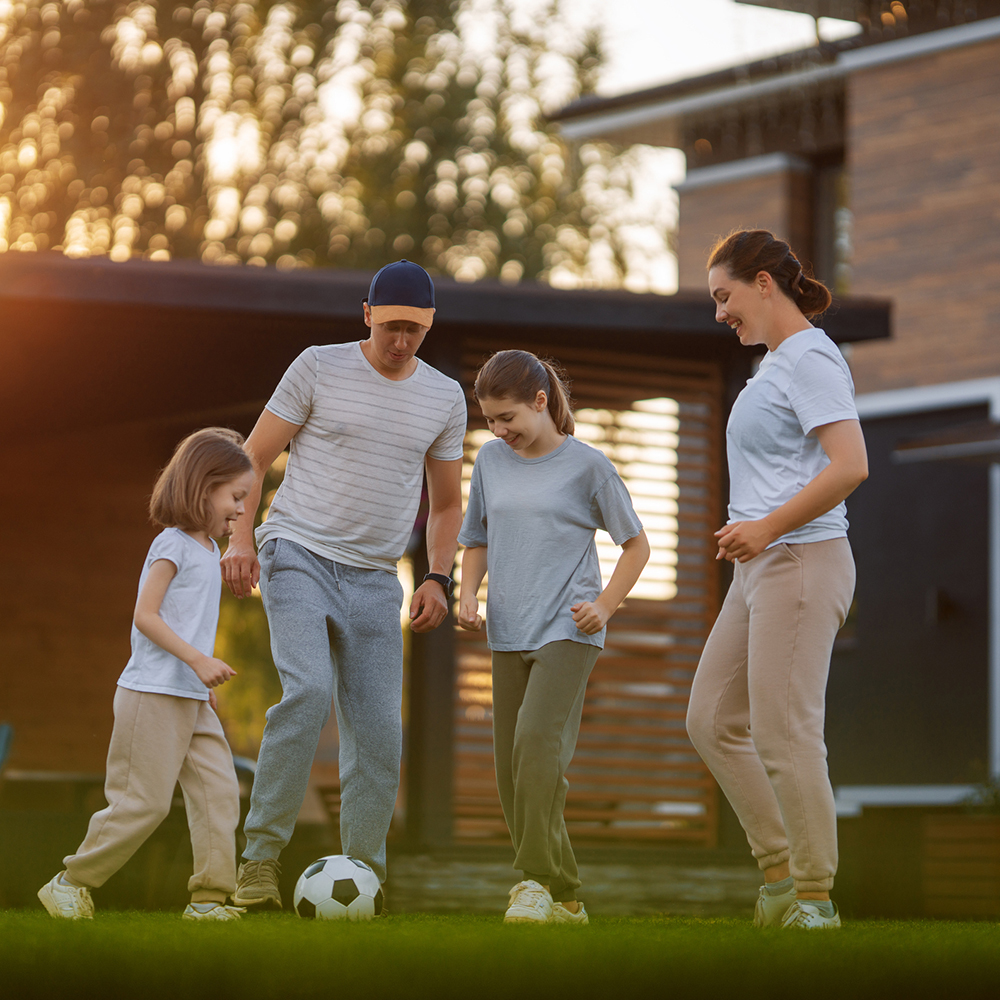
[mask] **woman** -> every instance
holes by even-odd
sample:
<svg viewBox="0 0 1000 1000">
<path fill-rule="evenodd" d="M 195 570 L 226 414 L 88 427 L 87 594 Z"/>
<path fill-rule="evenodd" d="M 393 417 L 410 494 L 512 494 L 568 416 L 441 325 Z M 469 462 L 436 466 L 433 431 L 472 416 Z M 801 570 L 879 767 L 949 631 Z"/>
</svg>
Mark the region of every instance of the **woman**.
<svg viewBox="0 0 1000 1000">
<path fill-rule="evenodd" d="M 708 261 L 709 285 L 719 322 L 728 323 L 745 346 L 766 345 L 767 353 L 733 406 L 727 429 L 730 498 L 728 523 L 716 533 L 719 558 L 734 563 L 733 582 L 703 652 L 693 684 L 687 722 L 689 736 L 736 811 L 764 877 L 755 912 L 755 925 L 815 929 L 840 927 L 839 913 L 829 897 L 837 867 L 836 816 L 824 741 L 825 692 L 833 641 L 849 610 L 855 583 L 854 563 L 847 538 L 845 498 L 868 476 L 866 450 L 853 399 L 853 384 L 848 367 L 833 342 L 808 320 L 830 306 L 830 292 L 807 275 L 787 244 L 764 230 L 736 231 L 715 246 Z"/>
</svg>

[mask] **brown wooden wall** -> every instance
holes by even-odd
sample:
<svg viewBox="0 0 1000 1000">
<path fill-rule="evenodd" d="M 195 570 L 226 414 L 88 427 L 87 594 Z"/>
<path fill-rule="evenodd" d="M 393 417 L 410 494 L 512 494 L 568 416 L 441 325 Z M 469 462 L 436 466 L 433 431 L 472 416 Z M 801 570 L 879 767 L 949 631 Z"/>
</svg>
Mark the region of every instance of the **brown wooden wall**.
<svg viewBox="0 0 1000 1000">
<path fill-rule="evenodd" d="M 678 266 L 679 289 L 705 291 L 707 287 L 706 262 L 709 251 L 718 238 L 737 228 L 766 228 L 788 241 L 796 253 L 808 259 L 811 251 L 811 176 L 801 171 L 783 169 L 765 175 L 703 186 L 680 192 Z"/>
<path fill-rule="evenodd" d="M 866 70 L 850 76 L 847 107 L 847 161 L 854 223 L 851 294 L 891 297 L 895 304 L 893 341 L 856 345 L 851 360 L 858 392 L 954 381 L 1000 374 L 1000 41 L 992 41 Z"/>
<path fill-rule="evenodd" d="M 157 471 L 169 457 L 174 441 L 173 429 L 121 424 L 10 442 L 0 448 L 0 464 L 7 474 L 6 488 L 0 495 L 0 521 L 4 526 L 4 613 L 0 618 L 0 646 L 4 660 L 0 678 L 0 715 L 16 727 L 10 767 L 20 769 L 103 773 L 112 722 L 112 705 L 116 681 L 129 656 L 131 617 L 143 557 L 156 530 L 146 521 L 144 509 Z"/>
</svg>

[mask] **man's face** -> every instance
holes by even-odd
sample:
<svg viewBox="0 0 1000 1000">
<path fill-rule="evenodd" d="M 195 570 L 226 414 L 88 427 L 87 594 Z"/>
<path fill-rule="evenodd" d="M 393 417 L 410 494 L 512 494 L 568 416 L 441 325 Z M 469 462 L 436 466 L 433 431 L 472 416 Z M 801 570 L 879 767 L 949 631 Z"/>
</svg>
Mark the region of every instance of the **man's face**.
<svg viewBox="0 0 1000 1000">
<path fill-rule="evenodd" d="M 373 356 L 371 360 L 375 367 L 393 373 L 406 371 L 430 328 L 408 320 L 393 320 L 383 323 L 373 323 L 369 306 L 365 303 L 364 310 L 365 323 L 371 330 L 370 340 Z"/>
</svg>

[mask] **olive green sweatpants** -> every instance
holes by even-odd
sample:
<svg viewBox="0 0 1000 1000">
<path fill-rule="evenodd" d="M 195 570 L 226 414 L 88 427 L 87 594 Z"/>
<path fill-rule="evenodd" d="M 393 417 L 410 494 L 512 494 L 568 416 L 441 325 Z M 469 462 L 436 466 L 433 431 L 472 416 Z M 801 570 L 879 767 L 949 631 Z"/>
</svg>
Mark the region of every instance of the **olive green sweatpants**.
<svg viewBox="0 0 1000 1000">
<path fill-rule="evenodd" d="M 573 901 L 581 882 L 563 816 L 568 783 L 564 775 L 575 751 L 588 679 L 601 650 L 598 646 L 567 640 L 552 642 L 532 651 L 492 651 L 494 754 L 499 797 L 515 851 L 514 868 L 549 887 L 555 901 Z"/>
</svg>

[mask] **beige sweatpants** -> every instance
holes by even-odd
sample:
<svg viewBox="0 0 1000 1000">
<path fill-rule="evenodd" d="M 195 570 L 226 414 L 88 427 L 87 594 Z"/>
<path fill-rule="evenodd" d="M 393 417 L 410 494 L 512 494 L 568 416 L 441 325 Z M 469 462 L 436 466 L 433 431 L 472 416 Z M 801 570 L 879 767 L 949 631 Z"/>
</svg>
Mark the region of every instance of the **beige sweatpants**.
<svg viewBox="0 0 1000 1000">
<path fill-rule="evenodd" d="M 833 641 L 848 613 L 855 586 L 855 566 L 846 537 L 811 543 L 776 545 L 747 562 L 735 564 L 733 581 L 705 647 L 693 683 L 687 719 L 688 735 L 715 777 L 740 820 L 761 870 L 789 861 L 798 891 L 830 891 L 837 868 L 836 816 L 824 738 L 825 698 Z"/>
<path fill-rule="evenodd" d="M 86 837 L 76 853 L 63 859 L 71 880 L 96 889 L 120 869 L 168 815 L 176 783 L 180 783 L 185 801 L 194 855 L 194 872 L 187 886 L 194 902 L 223 901 L 235 890 L 235 831 L 239 821 L 239 788 L 231 753 L 219 719 L 206 701 L 143 692 L 117 687 L 114 703 L 114 724 L 108 755 L 105 791 L 108 807 L 92 815 Z"/>
</svg>

